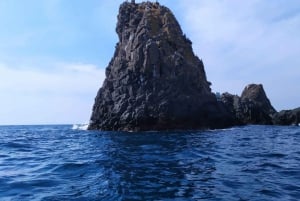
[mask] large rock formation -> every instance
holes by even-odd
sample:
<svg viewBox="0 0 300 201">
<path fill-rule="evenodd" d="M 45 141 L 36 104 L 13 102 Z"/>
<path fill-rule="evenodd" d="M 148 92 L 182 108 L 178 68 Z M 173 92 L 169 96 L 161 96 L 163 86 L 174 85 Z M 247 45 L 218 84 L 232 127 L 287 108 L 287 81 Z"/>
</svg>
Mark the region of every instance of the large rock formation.
<svg viewBox="0 0 300 201">
<path fill-rule="evenodd" d="M 116 31 L 119 37 L 114 55 L 106 70 L 106 78 L 96 97 L 89 129 L 112 130 L 157 130 L 180 129 L 221 128 L 235 125 L 232 116 L 221 103 L 217 101 L 215 95 L 211 93 L 210 84 L 207 80 L 203 63 L 193 52 L 190 39 L 186 38 L 172 12 L 167 8 L 156 3 L 147 2 L 138 4 L 125 2 L 120 6 Z"/>
<path fill-rule="evenodd" d="M 246 86 L 242 93 L 241 97 L 227 93 L 222 94 L 221 99 L 225 106 L 228 110 L 240 124 L 260 124 L 273 125 L 273 115 L 276 114 L 276 110 L 274 109 L 266 95 L 262 85 L 260 84 L 251 84 Z"/>
<path fill-rule="evenodd" d="M 191 42 L 183 33 L 177 21 L 169 9 L 156 3 L 149 2 L 136 4 L 132 0 L 131 3 L 125 2 L 120 6 L 116 31 L 119 37 L 119 43 L 117 43 L 115 53 L 106 70 L 106 78 L 96 97 L 90 123 L 88 129 L 137 131 L 142 130 L 202 129 L 207 128 L 222 128 L 236 125 L 257 124 L 300 125 L 300 109 L 282 111 L 278 113 L 272 106 L 261 84 L 251 84 L 245 88 L 240 97 L 236 95 L 225 93 L 221 96 L 211 93 L 210 84 L 207 80 L 203 63 L 193 52 Z"/>
</svg>

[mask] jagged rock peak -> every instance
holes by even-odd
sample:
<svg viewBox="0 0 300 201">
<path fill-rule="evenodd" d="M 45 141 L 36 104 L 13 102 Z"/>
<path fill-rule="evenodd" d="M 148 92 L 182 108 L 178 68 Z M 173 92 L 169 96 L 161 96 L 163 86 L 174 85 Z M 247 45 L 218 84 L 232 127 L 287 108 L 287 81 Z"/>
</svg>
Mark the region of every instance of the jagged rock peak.
<svg viewBox="0 0 300 201">
<path fill-rule="evenodd" d="M 250 84 L 245 87 L 242 93 L 241 97 L 227 93 L 222 94 L 221 99 L 227 109 L 235 118 L 239 124 L 269 124 L 269 125 L 273 124 L 273 119 L 272 121 L 273 115 L 277 112 L 273 107 L 268 99 L 264 90 L 262 84 Z"/>
<path fill-rule="evenodd" d="M 193 52 L 191 42 L 183 33 L 175 17 L 169 9 L 157 3 L 145 2 L 139 4 L 126 2 L 120 6 L 116 31 L 119 37 L 119 41 L 116 46 L 114 55 L 106 70 L 106 78 L 96 97 L 89 129 L 112 130 L 160 130 L 183 129 L 213 128 L 231 126 L 230 119 L 217 101 L 215 95 L 211 93 L 210 84 L 207 80 L 203 63 Z"/>
<path fill-rule="evenodd" d="M 148 35 L 153 37 L 158 36 L 163 33 L 168 35 L 171 39 L 174 35 L 181 35 L 182 33 L 180 26 L 171 11 L 166 7 L 159 4 L 158 2 L 154 3 L 147 1 L 149 2 L 143 2 L 138 4 L 125 2 L 120 6 L 118 18 L 118 22 L 116 30 L 120 38 L 121 42 L 126 39 L 128 40 L 130 36 L 124 37 L 124 38 L 120 36 L 126 36 L 127 32 L 122 35 L 127 28 L 134 32 L 139 31 L 146 29 Z"/>
<path fill-rule="evenodd" d="M 271 104 L 271 103 L 266 94 L 262 84 L 250 84 L 246 86 L 241 95 L 241 99 L 244 100 L 250 100 L 256 103 L 259 103 L 261 107 L 269 113 L 271 114 L 276 113 L 276 111 Z"/>
<path fill-rule="evenodd" d="M 197 65 L 199 69 L 197 73 L 206 80 L 203 63 L 199 58 L 195 56 L 192 49 L 191 42 L 183 33 L 180 26 L 175 17 L 168 8 L 157 3 L 147 2 L 137 4 L 125 2 L 120 6 L 116 31 L 119 37 L 116 54 L 119 52 L 119 58 L 128 63 L 130 69 L 138 67 L 140 70 L 145 71 L 152 69 L 154 77 L 160 77 L 165 72 L 169 73 L 167 65 L 165 69 L 161 69 L 161 62 L 158 60 L 162 59 L 167 63 L 171 61 L 175 62 L 174 68 L 172 74 L 175 75 L 179 71 L 178 67 L 182 64 L 184 60 Z M 206 83 L 202 83 L 206 90 L 210 91 L 209 85 Z"/>
</svg>

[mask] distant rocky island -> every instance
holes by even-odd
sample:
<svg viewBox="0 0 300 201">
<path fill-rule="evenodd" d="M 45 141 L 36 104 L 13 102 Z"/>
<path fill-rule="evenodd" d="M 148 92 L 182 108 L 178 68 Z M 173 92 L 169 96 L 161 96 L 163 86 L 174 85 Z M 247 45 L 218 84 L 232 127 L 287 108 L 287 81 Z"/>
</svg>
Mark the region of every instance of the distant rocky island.
<svg viewBox="0 0 300 201">
<path fill-rule="evenodd" d="M 298 125 L 300 121 L 300 108 L 278 112 L 272 106 L 261 84 L 251 84 L 246 86 L 240 97 L 229 93 L 219 94 L 213 94 L 210 87 L 211 83 L 207 79 L 203 63 L 193 52 L 192 43 L 183 33 L 179 24 L 173 14 L 168 8 L 157 3 L 148 2 L 138 3 L 133 1 L 121 3 L 119 11 L 116 31 L 119 37 L 119 41 L 116 45 L 115 53 L 106 70 L 106 78 L 96 97 L 88 129 L 115 131 L 179 130 L 194 129 L 216 129 L 248 124 L 277 125 Z"/>
</svg>

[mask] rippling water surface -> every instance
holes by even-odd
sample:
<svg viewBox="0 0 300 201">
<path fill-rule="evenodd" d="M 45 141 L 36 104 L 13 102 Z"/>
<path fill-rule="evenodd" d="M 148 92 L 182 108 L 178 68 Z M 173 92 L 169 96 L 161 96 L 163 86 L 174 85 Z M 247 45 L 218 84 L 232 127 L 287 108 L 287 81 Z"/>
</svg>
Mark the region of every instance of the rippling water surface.
<svg viewBox="0 0 300 201">
<path fill-rule="evenodd" d="M 43 200 L 47 201 L 64 200 L 192 200 L 300 200 L 300 127 L 284 127 L 250 126 L 223 130 L 205 131 L 128 133 L 116 132 L 104 132 L 73 130 L 71 125 L 64 126 L 0 126 L 0 201 L 13 200 Z"/>
</svg>

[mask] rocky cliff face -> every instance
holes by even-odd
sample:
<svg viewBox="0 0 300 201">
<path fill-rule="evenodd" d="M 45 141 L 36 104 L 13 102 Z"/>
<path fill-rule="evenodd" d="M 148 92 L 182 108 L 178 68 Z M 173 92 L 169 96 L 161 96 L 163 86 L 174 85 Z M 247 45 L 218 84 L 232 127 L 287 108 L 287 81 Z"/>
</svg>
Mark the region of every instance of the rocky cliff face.
<svg viewBox="0 0 300 201">
<path fill-rule="evenodd" d="M 241 97 L 227 93 L 222 95 L 222 101 L 225 105 L 225 106 L 234 117 L 240 124 L 266 124 L 273 125 L 273 117 L 276 111 L 271 104 L 267 97 L 262 85 L 260 84 L 251 84 L 246 86 L 242 93 Z"/>
<path fill-rule="evenodd" d="M 157 3 L 146 2 L 138 4 L 125 2 L 120 6 L 116 31 L 119 37 L 114 55 L 106 70 L 106 78 L 96 97 L 89 129 L 112 130 L 148 130 L 183 129 L 216 128 L 220 128 L 233 125 L 232 116 L 216 99 L 215 95 L 211 93 L 210 84 L 207 80 L 203 63 L 193 52 L 190 40 L 186 38 L 172 12 L 167 8 Z"/>
</svg>

